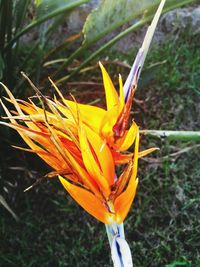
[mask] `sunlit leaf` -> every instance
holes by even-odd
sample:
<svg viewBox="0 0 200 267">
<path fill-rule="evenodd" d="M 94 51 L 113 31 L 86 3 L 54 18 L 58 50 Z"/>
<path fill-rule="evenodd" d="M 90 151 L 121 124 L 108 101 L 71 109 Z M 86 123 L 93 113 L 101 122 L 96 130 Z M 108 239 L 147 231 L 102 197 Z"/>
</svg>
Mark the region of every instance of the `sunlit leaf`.
<svg viewBox="0 0 200 267">
<path fill-rule="evenodd" d="M 121 0 L 115 1 L 105 0 L 101 2 L 98 8 L 93 11 L 88 17 L 86 21 L 83 29 L 84 37 L 84 43 L 88 43 L 92 42 L 97 39 L 98 39 L 122 25 L 123 25 L 133 19 L 138 19 L 133 23 L 137 23 L 139 19 L 140 20 L 144 20 L 146 17 L 154 15 L 155 11 L 159 4 L 161 0 L 130 0 L 132 1 L 125 0 Z M 178 6 L 189 3 L 195 0 L 167 0 L 165 6 L 164 10 L 168 10 L 173 9 Z"/>
<path fill-rule="evenodd" d="M 41 1 L 37 1 L 37 19 L 42 19 L 46 17 L 51 17 L 52 15 L 62 13 L 71 9 L 84 3 L 86 3 L 90 1 L 90 0 L 50 0 L 39 0 Z"/>
</svg>

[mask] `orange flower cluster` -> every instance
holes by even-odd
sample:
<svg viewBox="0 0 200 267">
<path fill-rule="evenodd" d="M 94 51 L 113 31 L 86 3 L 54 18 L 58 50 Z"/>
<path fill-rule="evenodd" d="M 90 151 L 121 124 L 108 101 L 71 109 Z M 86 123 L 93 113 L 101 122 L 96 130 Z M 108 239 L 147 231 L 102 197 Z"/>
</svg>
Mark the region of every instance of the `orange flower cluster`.
<svg viewBox="0 0 200 267">
<path fill-rule="evenodd" d="M 0 122 L 18 131 L 21 136 L 29 147 L 29 149 L 23 149 L 35 153 L 54 169 L 54 173 L 58 175 L 61 183 L 68 192 L 86 211 L 105 224 L 109 224 L 114 223 L 119 224 L 123 222 L 129 210 L 135 195 L 138 182 L 137 176 L 138 158 L 152 152 L 155 148 L 149 149 L 139 153 L 139 130 L 137 124 L 133 122 L 129 129 L 129 119 L 134 91 L 133 87 L 125 101 L 121 76 L 119 76 L 119 96 L 108 74 L 102 64 L 100 63 L 105 91 L 107 109 L 103 109 L 92 105 L 79 104 L 75 101 L 66 100 L 53 82 L 51 81 L 62 101 L 58 101 L 56 97 L 52 100 L 41 95 L 37 95 L 43 106 L 39 107 L 30 100 L 28 102 L 20 100 L 16 100 L 9 90 L 4 86 L 10 99 L 6 99 L 13 104 L 16 110 L 11 112 L 6 107 L 2 102 L 5 111 L 10 123 Z M 124 170 L 117 179 L 115 170 L 117 165 L 124 165 Z M 126 152 L 134 144 L 133 154 Z"/>
</svg>

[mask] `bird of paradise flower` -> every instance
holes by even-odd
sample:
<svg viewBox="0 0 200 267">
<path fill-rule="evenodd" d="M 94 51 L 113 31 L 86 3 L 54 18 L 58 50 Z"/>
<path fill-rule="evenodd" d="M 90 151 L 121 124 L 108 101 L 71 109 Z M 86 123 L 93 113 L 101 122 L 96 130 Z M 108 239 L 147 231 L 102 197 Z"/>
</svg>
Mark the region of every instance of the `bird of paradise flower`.
<svg viewBox="0 0 200 267">
<path fill-rule="evenodd" d="M 112 227 L 106 229 L 112 229 L 112 235 L 124 237 L 117 226 L 122 224 L 126 217 L 134 199 L 138 183 L 137 172 L 139 158 L 153 152 L 156 148 L 151 148 L 139 153 L 139 128 L 134 120 L 129 128 L 129 120 L 133 97 L 135 92 L 142 67 L 154 32 L 165 1 L 166 0 L 162 0 L 145 37 L 143 44 L 138 53 L 128 78 L 123 86 L 122 78 L 119 74 L 119 96 L 107 72 L 100 62 L 106 99 L 106 109 L 100 108 L 92 105 L 80 104 L 73 98 L 73 101 L 65 99 L 60 91 L 50 78 L 50 81 L 57 92 L 61 100 L 59 102 L 56 97 L 50 99 L 42 95 L 27 77 L 26 77 L 36 91 L 39 100 L 42 104 L 42 107 L 38 106 L 30 98 L 29 101 L 16 100 L 8 88 L 2 84 L 9 97 L 6 99 L 14 105 L 15 111 L 10 112 L 1 100 L 1 103 L 11 123 L 0 122 L 16 130 L 30 148 L 18 148 L 30 152 L 35 153 L 55 170 L 46 176 L 50 177 L 58 175 L 60 182 L 77 203 L 98 220 Z M 126 259 L 120 255 L 122 261 L 113 255 L 113 259 L 115 266 L 133 266 L 129 258 L 129 263 L 125 264 Z M 123 165 L 124 169 L 118 177 L 116 174 L 116 165 Z M 120 241 L 113 237 L 110 243 L 121 245 Z M 132 145 L 134 148 L 132 153 L 127 151 Z M 122 242 L 123 247 L 128 245 Z M 113 254 L 117 251 L 116 245 Z"/>
<path fill-rule="evenodd" d="M 118 96 L 109 76 L 100 62 L 103 76 L 106 94 L 107 106 L 107 110 L 97 107 L 89 105 L 79 104 L 74 101 L 66 100 L 53 82 L 51 81 L 61 98 L 63 102 L 59 102 L 56 98 L 52 100 L 43 96 L 39 92 L 38 97 L 43 103 L 43 108 L 39 107 L 30 100 L 29 102 L 20 100 L 16 100 L 9 90 L 4 86 L 9 97 L 8 101 L 12 103 L 17 111 L 11 113 L 2 102 L 2 105 L 11 123 L 0 122 L 16 130 L 17 130 L 30 149 L 19 148 L 24 150 L 38 154 L 44 161 L 56 171 L 63 186 L 78 203 L 88 212 L 96 218 L 106 224 L 115 223 L 119 224 L 123 222 L 129 210 L 134 197 L 138 182 L 136 178 L 138 158 L 143 156 L 155 150 L 154 148 L 139 152 L 139 130 L 137 125 L 134 121 L 131 127 L 127 130 L 128 124 L 124 122 L 128 119 L 130 111 L 129 105 L 132 93 L 126 104 L 123 97 L 122 83 L 120 77 L 120 89 L 121 95 Z M 117 179 L 115 172 L 115 165 L 126 164 L 125 169 Z M 128 149 L 134 142 L 134 153 L 123 153 L 123 151 Z M 108 114 L 111 119 L 107 121 Z M 53 171 L 49 176 L 54 175 Z"/>
</svg>

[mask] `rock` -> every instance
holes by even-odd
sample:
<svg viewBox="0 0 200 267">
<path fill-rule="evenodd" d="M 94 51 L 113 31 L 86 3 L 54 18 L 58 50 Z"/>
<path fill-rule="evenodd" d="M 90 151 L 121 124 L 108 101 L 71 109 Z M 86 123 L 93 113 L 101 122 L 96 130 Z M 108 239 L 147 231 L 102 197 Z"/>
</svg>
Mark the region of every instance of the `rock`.
<svg viewBox="0 0 200 267">
<path fill-rule="evenodd" d="M 163 28 L 163 30 L 167 33 L 174 33 L 178 31 L 181 32 L 179 31 L 183 32 L 186 28 L 191 27 L 192 23 L 192 19 L 191 10 L 188 8 L 182 8 L 174 10 L 170 12 L 169 12 L 163 16 L 161 21 Z"/>
<path fill-rule="evenodd" d="M 84 24 L 87 17 L 92 10 L 93 9 L 98 6 L 98 5 L 100 1 L 98 0 L 93 0 L 89 2 L 89 3 L 81 5 L 80 7 L 75 9 L 70 13 L 68 18 L 67 19 L 67 23 L 69 31 L 73 33 L 74 32 L 78 32 L 82 30 Z"/>
<path fill-rule="evenodd" d="M 163 27 L 163 31 L 167 33 L 173 34 L 179 32 L 183 32 L 187 29 L 191 29 L 192 25 L 192 12 L 191 8 L 180 8 L 175 10 L 174 10 L 164 15 L 161 21 Z"/>
<path fill-rule="evenodd" d="M 167 13 L 162 16 L 155 32 L 153 40 L 153 45 L 164 42 L 170 37 L 173 38 L 177 38 L 182 33 L 186 32 L 192 35 L 196 34 L 200 32 L 200 6 L 192 7 L 190 6 L 186 8 L 181 8 L 171 11 Z M 134 47 L 139 48 L 142 43 L 147 27 L 143 27 L 143 28 L 131 33 L 127 36 L 119 41 L 114 47 L 114 48 L 123 52 L 127 52 L 130 49 Z"/>
<path fill-rule="evenodd" d="M 196 8 L 192 11 L 192 22 L 193 34 L 196 34 L 200 32 L 200 6 Z"/>
<path fill-rule="evenodd" d="M 197 34 L 200 30 L 200 6 L 191 8 L 193 7 L 176 9 L 176 10 L 169 12 L 163 16 L 161 22 L 163 27 L 163 31 L 167 33 L 173 34 L 179 32 L 183 32 L 190 29 L 190 33 L 193 35 Z"/>
</svg>

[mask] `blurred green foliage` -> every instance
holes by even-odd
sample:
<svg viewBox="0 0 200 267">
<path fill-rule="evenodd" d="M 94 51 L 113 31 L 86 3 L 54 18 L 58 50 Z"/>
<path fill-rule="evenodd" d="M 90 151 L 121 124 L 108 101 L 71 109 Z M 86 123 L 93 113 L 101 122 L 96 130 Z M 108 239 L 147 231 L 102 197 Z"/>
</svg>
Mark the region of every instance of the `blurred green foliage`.
<svg viewBox="0 0 200 267">
<path fill-rule="evenodd" d="M 129 33 L 135 30 L 151 20 L 160 0 L 130 1 L 123 1 L 125 0 L 113 1 L 105 0 L 100 2 L 99 6 L 89 14 L 83 26 L 82 32 L 66 36 L 56 44 L 52 44 L 53 39 L 59 26 L 62 25 L 66 18 L 73 9 L 85 3 L 91 2 L 91 0 L 61 0 L 57 1 L 49 0 L 39 0 L 35 1 L 27 0 L 10 0 L 8 1 L 0 0 L 0 80 L 4 82 L 12 91 L 15 91 L 15 96 L 26 95 L 30 95 L 27 89 L 25 92 L 22 85 L 23 81 L 20 76 L 20 72 L 23 71 L 29 75 L 36 85 L 47 86 L 45 77 L 50 76 L 58 82 L 63 82 L 76 73 L 104 50 L 109 47 Z M 121 26 L 134 20 L 132 26 L 116 35 L 115 37 L 105 41 L 103 45 L 94 52 L 91 52 L 91 48 L 99 40 Z M 164 10 L 165 12 L 174 8 L 195 1 L 193 0 L 167 0 Z M 85 51 L 90 51 L 90 55 L 83 61 L 79 59 Z M 69 66 L 78 58 L 80 61 L 73 67 Z"/>
<path fill-rule="evenodd" d="M 66 1 L 62 0 L 57 1 L 47 0 L 36 1 L 26 0 L 11 0 L 7 1 L 1 0 L 0 3 L 0 80 L 4 82 L 8 86 L 15 91 L 15 95 L 26 94 L 20 90 L 22 90 L 21 84 L 20 73 L 22 70 L 31 75 L 35 82 L 37 82 L 41 75 L 42 64 L 46 55 L 51 47 L 50 43 L 52 35 L 54 34 L 57 29 L 58 25 L 62 23 L 69 11 L 78 6 L 89 1 L 90 0 L 70 0 Z M 30 35 L 35 36 L 35 38 L 31 38 L 31 41 L 27 41 Z"/>
</svg>

